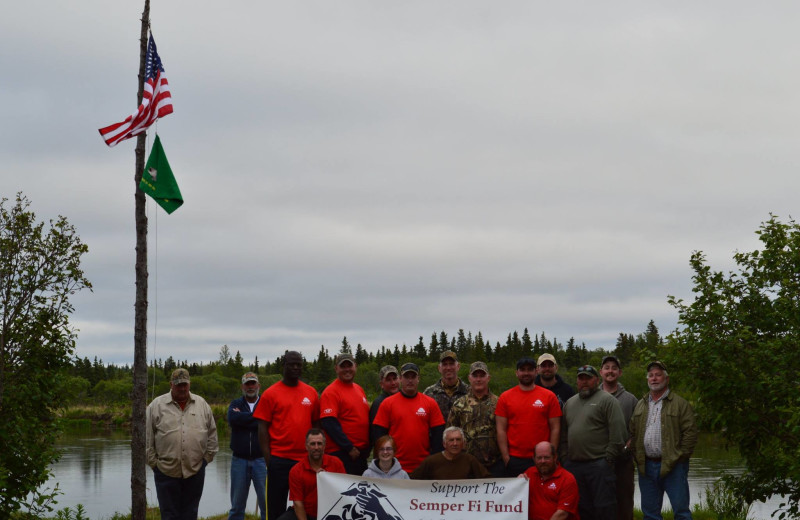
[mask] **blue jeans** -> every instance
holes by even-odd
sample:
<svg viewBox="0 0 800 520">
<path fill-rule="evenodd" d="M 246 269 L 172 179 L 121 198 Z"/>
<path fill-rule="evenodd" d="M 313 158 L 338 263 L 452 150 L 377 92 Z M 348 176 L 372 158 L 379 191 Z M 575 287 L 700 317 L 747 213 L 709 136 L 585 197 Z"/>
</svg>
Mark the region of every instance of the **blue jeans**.
<svg viewBox="0 0 800 520">
<path fill-rule="evenodd" d="M 245 512 L 251 481 L 256 492 L 258 509 L 262 520 L 266 520 L 266 483 L 267 471 L 264 459 L 260 457 L 252 460 L 237 457 L 233 455 L 231 461 L 231 469 L 230 473 L 231 485 L 230 493 L 231 501 L 231 508 L 227 520 L 243 520 Z"/>
<path fill-rule="evenodd" d="M 207 464 L 204 460 L 201 469 L 193 476 L 186 478 L 178 478 L 165 475 L 157 468 L 153 468 L 155 486 L 162 520 L 197 520 L 199 504 L 204 486 L 205 468 Z"/>
<path fill-rule="evenodd" d="M 639 473 L 639 485 L 641 496 L 641 505 L 645 520 L 662 520 L 661 511 L 663 503 L 663 496 L 665 492 L 669 498 L 674 514 L 675 520 L 693 520 L 689 506 L 689 497 L 688 474 L 689 465 L 688 461 L 678 462 L 666 476 L 660 478 L 661 462 L 645 460 L 645 474 Z"/>
</svg>

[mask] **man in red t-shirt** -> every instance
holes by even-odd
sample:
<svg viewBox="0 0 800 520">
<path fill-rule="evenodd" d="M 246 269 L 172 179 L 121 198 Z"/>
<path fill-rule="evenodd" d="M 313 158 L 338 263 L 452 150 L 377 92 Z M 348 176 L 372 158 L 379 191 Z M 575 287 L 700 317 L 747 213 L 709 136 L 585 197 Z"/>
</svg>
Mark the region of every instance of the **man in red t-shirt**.
<svg viewBox="0 0 800 520">
<path fill-rule="evenodd" d="M 537 386 L 534 382 L 537 366 L 536 361 L 524 356 L 517 363 L 516 374 L 519 384 L 500 395 L 495 410 L 498 447 L 506 467 L 506 477 L 515 477 L 534 464 L 533 458 L 534 448 L 539 442 L 548 441 L 558 447 L 562 411 L 556 395 L 551 391 Z"/>
<path fill-rule="evenodd" d="M 438 405 L 434 399 L 418 392 L 419 378 L 419 367 L 413 363 L 406 363 L 401 368 L 401 377 L 400 392 L 384 399 L 372 424 L 377 438 L 387 434 L 394 439 L 396 446 L 396 456 L 404 471 L 411 473 L 428 455 L 442 451 L 442 437 L 445 422 Z"/>
<path fill-rule="evenodd" d="M 348 474 L 361 476 L 367 468 L 367 458 L 369 454 L 369 403 L 362 387 L 354 382 L 357 367 L 354 357 L 348 353 L 336 355 L 335 366 L 337 377 L 320 395 L 320 424 L 326 435 L 326 453 L 337 457 L 342 461 Z"/>
<path fill-rule="evenodd" d="M 288 509 L 280 516 L 278 520 L 316 520 L 318 505 L 317 484 L 317 473 L 324 471 L 336 473 L 346 473 L 343 463 L 336 457 L 324 454 L 326 441 L 322 429 L 312 428 L 307 432 L 305 443 L 308 455 L 296 464 L 289 473 L 289 499 L 293 501 L 293 507 Z"/>
<path fill-rule="evenodd" d="M 268 520 L 275 520 L 284 512 L 289 490 L 288 478 L 290 469 L 300 460 L 306 457 L 307 451 L 302 437 L 297 432 L 307 431 L 319 421 L 319 402 L 316 389 L 300 381 L 303 364 L 302 354 L 290 350 L 284 354 L 283 379 L 272 385 L 264 391 L 252 415 L 259 420 L 258 435 L 261 448 L 267 467 L 267 498 Z"/>
<path fill-rule="evenodd" d="M 573 475 L 558 465 L 555 446 L 548 442 L 541 442 L 535 446 L 535 466 L 528 469 L 518 477 L 529 479 L 529 499 L 528 516 L 529 520 L 580 520 L 578 509 L 579 496 L 577 483 Z"/>
</svg>

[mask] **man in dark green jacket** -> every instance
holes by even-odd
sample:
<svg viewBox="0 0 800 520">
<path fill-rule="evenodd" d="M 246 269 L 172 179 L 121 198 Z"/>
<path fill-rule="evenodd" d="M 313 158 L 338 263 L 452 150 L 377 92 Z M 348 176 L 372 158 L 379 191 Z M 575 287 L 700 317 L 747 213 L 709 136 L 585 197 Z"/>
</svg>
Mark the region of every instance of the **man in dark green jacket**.
<svg viewBox="0 0 800 520">
<path fill-rule="evenodd" d="M 637 404 L 630 422 L 634 455 L 638 468 L 642 508 L 645 520 L 660 520 L 664 492 L 669 498 L 676 520 L 692 520 L 689 505 L 688 469 L 689 461 L 697 442 L 697 427 L 693 410 L 687 401 L 669 390 L 669 377 L 665 364 L 656 360 L 647 366 L 647 379 L 650 390 Z"/>
<path fill-rule="evenodd" d="M 592 365 L 584 365 L 577 370 L 578 394 L 572 397 L 565 403 L 563 411 L 567 428 L 567 447 L 568 459 L 563 466 L 575 477 L 579 490 L 579 515 L 582 520 L 617 520 L 617 510 L 615 484 L 615 465 L 627 440 L 628 435 L 622 410 L 617 400 L 610 394 L 599 389 L 599 373 Z"/>
</svg>

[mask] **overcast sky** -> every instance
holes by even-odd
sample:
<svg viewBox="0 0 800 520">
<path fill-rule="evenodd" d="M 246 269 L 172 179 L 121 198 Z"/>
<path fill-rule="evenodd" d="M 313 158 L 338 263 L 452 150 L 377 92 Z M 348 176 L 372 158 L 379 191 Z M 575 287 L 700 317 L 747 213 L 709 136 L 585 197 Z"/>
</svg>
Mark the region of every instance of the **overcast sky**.
<svg viewBox="0 0 800 520">
<path fill-rule="evenodd" d="M 174 112 L 156 125 L 186 203 L 171 216 L 148 200 L 150 263 L 149 357 L 211 361 L 224 343 L 247 360 L 271 360 L 289 347 L 313 358 L 322 344 L 336 352 L 343 337 L 370 350 L 429 340 L 432 332 L 479 331 L 493 343 L 525 328 L 566 343 L 570 336 L 592 348 L 613 346 L 619 333 L 641 333 L 651 318 L 664 334 L 676 326 L 677 314 L 667 303 L 668 294 L 691 299 L 690 254 L 702 249 L 715 269 L 730 270 L 734 251 L 758 246 L 755 231 L 771 212 L 785 220 L 798 214 L 800 117 L 799 3 L 795 2 L 631 2 L 320 1 L 288 2 L 153 0 L 152 28 L 172 91 Z M 95 289 L 76 296 L 73 323 L 80 329 L 76 355 L 118 363 L 133 362 L 134 281 L 134 138 L 107 149 L 96 129 L 123 119 L 136 108 L 141 2 L 31 0 L 7 5 L 0 23 L 0 161 L 0 195 L 11 199 L 21 189 L 41 220 L 66 215 L 90 249 L 82 264 Z"/>
</svg>

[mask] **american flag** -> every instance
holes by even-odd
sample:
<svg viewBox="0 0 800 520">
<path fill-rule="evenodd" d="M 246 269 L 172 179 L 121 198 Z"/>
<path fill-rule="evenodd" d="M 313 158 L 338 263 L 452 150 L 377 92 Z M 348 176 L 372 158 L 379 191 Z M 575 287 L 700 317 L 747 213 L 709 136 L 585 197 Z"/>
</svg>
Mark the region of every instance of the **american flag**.
<svg viewBox="0 0 800 520">
<path fill-rule="evenodd" d="M 142 104 L 138 107 L 137 111 L 121 122 L 99 129 L 100 134 L 108 146 L 112 147 L 121 141 L 137 135 L 143 132 L 160 117 L 173 113 L 173 107 L 168 83 L 162 63 L 156 49 L 156 45 L 151 34 L 149 39 L 146 57 L 145 80 Z"/>
</svg>

